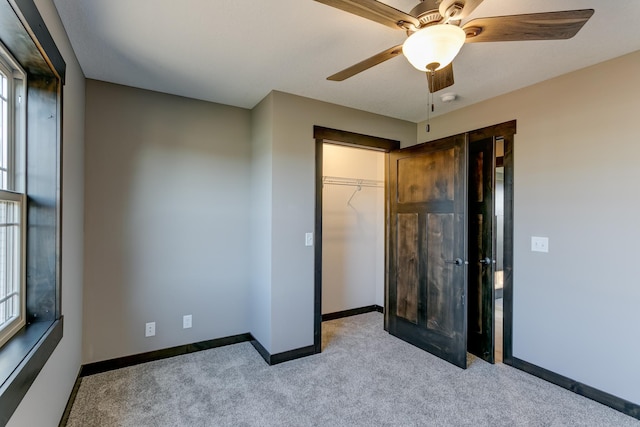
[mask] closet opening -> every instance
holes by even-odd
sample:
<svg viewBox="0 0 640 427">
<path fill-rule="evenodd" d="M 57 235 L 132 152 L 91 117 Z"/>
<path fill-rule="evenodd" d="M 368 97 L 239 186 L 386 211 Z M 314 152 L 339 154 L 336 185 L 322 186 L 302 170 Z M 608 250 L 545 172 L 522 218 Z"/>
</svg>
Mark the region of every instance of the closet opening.
<svg viewBox="0 0 640 427">
<path fill-rule="evenodd" d="M 385 183 L 388 152 L 399 148 L 400 142 L 381 138 L 324 128 L 316 126 L 313 131 L 316 142 L 316 214 L 315 237 L 315 279 L 314 340 L 315 352 L 321 352 L 323 345 L 321 331 L 323 321 L 374 311 L 383 312 L 385 304 L 386 258 L 386 204 Z"/>
<path fill-rule="evenodd" d="M 322 265 L 322 313 L 323 321 L 374 310 L 382 312 L 384 305 L 385 246 L 384 193 L 385 157 L 383 152 L 336 145 L 324 142 L 323 150 Z"/>
</svg>

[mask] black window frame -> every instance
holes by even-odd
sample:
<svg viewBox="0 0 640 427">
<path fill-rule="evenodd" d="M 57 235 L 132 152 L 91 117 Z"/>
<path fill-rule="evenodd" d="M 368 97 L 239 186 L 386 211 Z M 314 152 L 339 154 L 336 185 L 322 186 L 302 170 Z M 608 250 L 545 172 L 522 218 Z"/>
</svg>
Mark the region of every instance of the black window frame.
<svg viewBox="0 0 640 427">
<path fill-rule="evenodd" d="M 34 381 L 62 338 L 63 332 L 63 317 L 61 313 L 61 237 L 62 103 L 62 88 L 64 84 L 66 65 L 33 0 L 0 0 L 0 40 L 27 73 L 26 147 L 27 153 L 26 180 L 26 256 L 25 260 L 26 288 L 26 325 L 0 348 L 0 426 L 6 425 Z"/>
</svg>

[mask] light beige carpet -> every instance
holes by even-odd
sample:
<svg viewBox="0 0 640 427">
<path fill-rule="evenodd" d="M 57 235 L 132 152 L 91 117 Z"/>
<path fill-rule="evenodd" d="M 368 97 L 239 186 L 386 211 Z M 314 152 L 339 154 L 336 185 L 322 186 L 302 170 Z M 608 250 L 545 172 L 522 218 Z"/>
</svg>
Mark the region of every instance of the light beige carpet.
<svg viewBox="0 0 640 427">
<path fill-rule="evenodd" d="M 68 423 L 69 427 L 114 426 L 451 426 L 640 426 L 640 421 L 505 365 L 490 365 L 476 358 L 467 370 L 460 369 L 389 335 L 382 328 L 383 316 L 376 312 L 323 323 L 324 350 L 321 354 L 269 367 L 248 342 L 158 361 L 83 378 Z"/>
</svg>

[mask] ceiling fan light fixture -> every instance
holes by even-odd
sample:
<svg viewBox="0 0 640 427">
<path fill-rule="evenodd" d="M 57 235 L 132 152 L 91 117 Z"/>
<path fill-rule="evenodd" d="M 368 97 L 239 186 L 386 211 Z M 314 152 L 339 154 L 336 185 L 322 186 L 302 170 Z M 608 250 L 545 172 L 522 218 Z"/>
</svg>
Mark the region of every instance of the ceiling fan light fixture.
<svg viewBox="0 0 640 427">
<path fill-rule="evenodd" d="M 417 31 L 409 36 L 403 45 L 403 53 L 409 62 L 417 69 L 421 71 L 433 71 L 438 70 L 450 64 L 458 53 L 465 41 L 466 35 L 464 31 L 456 25 L 440 24 L 428 26 Z"/>
</svg>

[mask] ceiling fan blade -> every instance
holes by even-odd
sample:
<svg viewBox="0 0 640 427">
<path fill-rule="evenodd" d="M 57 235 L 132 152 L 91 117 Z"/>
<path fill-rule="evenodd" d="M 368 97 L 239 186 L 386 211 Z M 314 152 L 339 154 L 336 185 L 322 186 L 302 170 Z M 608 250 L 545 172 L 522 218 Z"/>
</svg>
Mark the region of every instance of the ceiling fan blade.
<svg viewBox="0 0 640 427">
<path fill-rule="evenodd" d="M 398 24 L 403 22 L 415 27 L 419 27 L 419 21 L 414 17 L 406 13 L 380 2 L 373 0 L 316 0 L 316 1 L 382 24 L 395 29 L 399 29 L 404 28 Z"/>
<path fill-rule="evenodd" d="M 383 62 L 393 58 L 402 53 L 402 45 L 398 45 L 377 54 L 337 73 L 327 78 L 327 80 L 336 81 L 342 81 Z"/>
<path fill-rule="evenodd" d="M 439 6 L 439 12 L 443 17 L 448 18 L 452 20 L 460 20 L 465 18 L 471 14 L 482 2 L 484 0 L 442 0 Z M 462 7 L 460 10 L 460 5 Z"/>
<path fill-rule="evenodd" d="M 432 73 L 429 71 L 426 72 L 429 88 L 429 93 L 434 93 L 445 88 L 452 86 L 454 82 L 453 66 L 452 63 L 447 66 L 443 68 Z"/>
<path fill-rule="evenodd" d="M 578 32 L 594 13 L 593 9 L 576 10 L 493 17 L 473 19 L 462 27 L 467 34 L 466 43 L 481 42 L 540 40 L 549 40 L 568 39 L 572 37 Z"/>
</svg>

